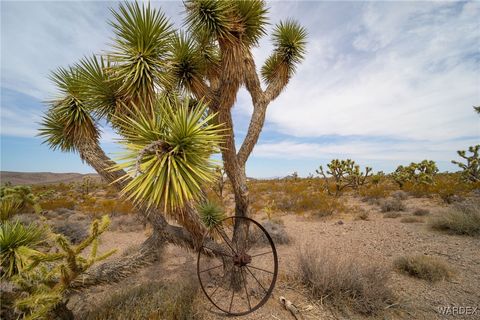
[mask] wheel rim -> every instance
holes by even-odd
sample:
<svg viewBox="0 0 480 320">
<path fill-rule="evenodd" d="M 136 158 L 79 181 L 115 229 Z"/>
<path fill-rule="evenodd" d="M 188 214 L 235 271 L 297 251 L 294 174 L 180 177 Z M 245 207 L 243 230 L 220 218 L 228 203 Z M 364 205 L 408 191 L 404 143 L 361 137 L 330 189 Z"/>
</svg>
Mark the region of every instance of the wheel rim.
<svg viewBox="0 0 480 320">
<path fill-rule="evenodd" d="M 218 309 L 226 314 L 238 316 L 250 313 L 258 309 L 267 302 L 274 288 L 278 272 L 278 259 L 275 246 L 270 236 L 263 226 L 254 220 L 246 217 L 229 217 L 224 219 L 215 227 L 205 234 L 201 249 L 198 254 L 197 265 L 197 274 L 202 290 L 212 304 Z M 210 257 L 204 254 L 204 251 L 215 253 L 215 257 Z"/>
</svg>

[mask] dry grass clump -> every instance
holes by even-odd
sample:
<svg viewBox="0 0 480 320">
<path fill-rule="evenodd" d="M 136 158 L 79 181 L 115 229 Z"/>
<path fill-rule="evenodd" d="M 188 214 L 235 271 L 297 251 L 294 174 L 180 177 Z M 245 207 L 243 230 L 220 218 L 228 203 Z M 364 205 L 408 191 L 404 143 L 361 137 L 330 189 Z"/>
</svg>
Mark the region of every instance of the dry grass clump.
<svg viewBox="0 0 480 320">
<path fill-rule="evenodd" d="M 197 292 L 198 286 L 196 279 L 192 278 L 174 283 L 166 283 L 156 282 L 144 283 L 138 286 L 133 287 L 129 287 L 114 293 L 107 299 L 97 305 L 94 310 L 83 316 L 82 319 L 95 320 L 104 320 L 125 319 L 134 320 L 147 319 L 152 320 L 175 319 L 194 319 L 193 302 Z"/>
<path fill-rule="evenodd" d="M 410 217 L 405 217 L 400 220 L 400 222 L 405 223 L 423 223 L 424 221 L 423 219 L 413 216 L 408 216 Z"/>
<path fill-rule="evenodd" d="M 418 216 L 425 216 L 430 214 L 430 211 L 427 209 L 423 209 L 420 208 L 416 209 L 413 213 L 413 215 Z"/>
<path fill-rule="evenodd" d="M 391 194 L 392 197 L 399 200 L 406 200 L 408 199 L 408 195 L 405 191 L 401 190 L 397 190 Z"/>
<path fill-rule="evenodd" d="M 359 220 L 368 221 L 369 216 L 369 212 L 365 210 L 362 210 L 358 212 L 355 217 L 355 220 Z"/>
<path fill-rule="evenodd" d="M 394 262 L 394 267 L 401 272 L 410 275 L 410 276 L 426 280 L 433 282 L 445 279 L 449 279 L 453 273 L 451 269 L 447 264 L 440 260 L 436 258 L 423 255 L 419 255 L 415 256 L 405 256 L 397 258 Z"/>
<path fill-rule="evenodd" d="M 473 236 L 480 236 L 480 205 L 479 201 L 470 202 L 456 205 L 443 215 L 433 219 L 430 221 L 430 225 L 433 229 L 448 232 L 453 234 Z"/>
<path fill-rule="evenodd" d="M 400 200 L 396 198 L 389 198 L 384 200 L 380 203 L 381 212 L 385 212 L 400 211 L 405 211 L 406 207 L 404 203 Z"/>
<path fill-rule="evenodd" d="M 350 309 L 355 312 L 366 315 L 374 315 L 379 313 L 394 299 L 393 294 L 386 284 L 389 278 L 388 270 L 379 266 L 373 265 L 366 265 L 354 259 L 336 254 L 336 253 L 324 250 L 320 250 L 309 247 L 306 247 L 299 252 L 295 278 L 306 287 L 313 298 L 332 303 L 336 307 L 342 309 Z"/>
</svg>

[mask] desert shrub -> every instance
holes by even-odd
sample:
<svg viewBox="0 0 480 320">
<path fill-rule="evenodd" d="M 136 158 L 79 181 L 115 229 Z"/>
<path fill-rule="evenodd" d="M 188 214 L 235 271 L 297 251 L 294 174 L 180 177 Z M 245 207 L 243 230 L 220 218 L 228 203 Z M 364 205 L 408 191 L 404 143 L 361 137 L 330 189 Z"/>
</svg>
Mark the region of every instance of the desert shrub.
<svg viewBox="0 0 480 320">
<path fill-rule="evenodd" d="M 398 212 L 388 212 L 384 214 L 383 217 L 386 218 L 397 218 L 401 216 L 402 215 Z"/>
<path fill-rule="evenodd" d="M 447 264 L 436 258 L 423 255 L 419 255 L 415 256 L 406 256 L 397 258 L 394 262 L 394 267 L 399 271 L 414 277 L 434 282 L 437 281 L 450 278 L 452 276 L 452 272 L 450 268 Z"/>
<path fill-rule="evenodd" d="M 393 295 L 391 291 L 387 286 L 389 275 L 388 270 L 376 265 L 366 265 L 354 259 L 333 252 L 307 247 L 299 251 L 295 278 L 299 281 L 306 287 L 313 298 L 329 302 L 340 308 L 349 307 L 354 311 L 366 315 L 372 315 L 380 313 L 388 303 L 393 300 Z"/>
<path fill-rule="evenodd" d="M 97 305 L 95 309 L 84 315 L 83 319 L 96 320 L 112 320 L 117 319 L 134 320 L 149 319 L 153 320 L 172 319 L 185 320 L 194 318 L 193 309 L 193 301 L 198 289 L 197 280 L 192 278 L 174 283 L 151 282 L 142 284 L 134 287 L 128 287 L 118 291 L 102 302 Z"/>
<path fill-rule="evenodd" d="M 404 203 L 400 200 L 395 198 L 389 198 L 382 201 L 381 200 L 380 207 L 382 212 L 401 211 L 405 211 L 406 207 Z"/>
<path fill-rule="evenodd" d="M 400 222 L 405 223 L 422 223 L 425 221 L 422 219 L 417 217 L 411 216 L 409 217 L 405 217 L 400 220 Z"/>
<path fill-rule="evenodd" d="M 78 222 L 67 221 L 61 220 L 62 221 L 57 221 L 52 224 L 52 230 L 56 233 L 62 234 L 70 240 L 73 244 L 77 244 L 83 241 L 88 235 L 88 230 L 86 224 Z"/>
<path fill-rule="evenodd" d="M 413 213 L 413 215 L 418 216 L 423 216 L 431 214 L 429 213 L 431 212 L 427 209 L 417 208 Z"/>
<path fill-rule="evenodd" d="M 356 220 L 362 220 L 367 221 L 369 217 L 369 212 L 365 210 L 361 210 L 363 211 L 358 212 L 355 217 Z"/>
<path fill-rule="evenodd" d="M 275 222 L 270 220 L 262 222 L 262 225 L 269 234 L 275 244 L 286 244 L 290 243 L 290 238 L 284 226 L 284 225 Z M 261 231 L 257 229 L 258 231 L 250 234 L 250 239 L 255 240 L 255 244 L 268 245 L 268 239 L 259 232 Z"/>
<path fill-rule="evenodd" d="M 371 204 L 377 204 L 381 201 L 379 200 L 387 197 L 389 193 L 388 189 L 383 185 L 379 185 L 373 184 L 368 186 L 360 188 L 359 191 L 359 195 L 362 197 L 362 201 L 367 202 Z"/>
<path fill-rule="evenodd" d="M 128 201 L 121 201 L 117 200 L 116 203 L 115 210 L 114 208 L 115 213 L 122 214 L 131 214 L 135 212 L 135 209 L 132 203 Z"/>
<path fill-rule="evenodd" d="M 448 232 L 453 234 L 473 236 L 480 236 L 480 203 L 476 201 L 466 203 L 458 204 L 453 207 L 447 212 L 442 215 L 431 220 L 430 224 L 433 229 Z"/>
<path fill-rule="evenodd" d="M 75 208 L 75 202 L 70 199 L 66 198 L 56 198 L 58 199 L 53 199 L 45 200 L 40 202 L 40 206 L 45 210 L 54 210 L 62 208 L 64 208 L 72 210 Z"/>
<path fill-rule="evenodd" d="M 391 194 L 392 197 L 399 200 L 406 200 L 408 199 L 408 195 L 405 191 L 401 190 L 397 190 Z"/>
<path fill-rule="evenodd" d="M 142 224 L 138 219 L 138 217 L 134 215 L 124 215 L 120 216 L 112 217 L 112 221 L 111 225 L 110 230 L 115 231 L 134 232 L 143 230 L 144 228 Z"/>
</svg>

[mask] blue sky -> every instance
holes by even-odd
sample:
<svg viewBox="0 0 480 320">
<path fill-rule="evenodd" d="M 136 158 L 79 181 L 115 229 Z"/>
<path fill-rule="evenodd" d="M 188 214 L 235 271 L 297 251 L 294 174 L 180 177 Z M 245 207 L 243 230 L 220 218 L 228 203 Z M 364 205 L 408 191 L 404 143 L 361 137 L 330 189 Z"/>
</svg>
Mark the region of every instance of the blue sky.
<svg viewBox="0 0 480 320">
<path fill-rule="evenodd" d="M 299 20 L 309 32 L 308 54 L 305 61 L 280 97 L 270 105 L 263 133 L 247 166 L 247 175 L 257 177 L 283 176 L 294 171 L 306 175 L 333 158 L 352 158 L 377 170 L 392 171 L 397 165 L 427 159 L 436 160 L 441 170 L 457 170 L 449 161 L 456 158 L 456 151 L 480 142 L 480 118 L 472 112 L 472 106 L 480 103 L 480 2 L 327 2 L 279 1 L 269 3 L 271 24 L 290 17 Z M 18 171 L 93 172 L 76 155 L 51 151 L 35 137 L 41 116 L 46 108 L 44 102 L 53 97 L 56 91 L 48 79 L 49 72 L 59 66 L 68 66 L 87 54 L 106 52 L 112 34 L 107 21 L 111 16 L 109 8 L 118 6 L 116 2 L 1 2 L 1 170 Z M 233 110 L 237 143 L 244 137 L 252 107 L 248 94 L 242 89 Z M 177 26 L 182 27 L 182 2 L 151 2 L 163 10 Z M 116 157 L 115 134 L 108 128 L 103 128 L 102 145 L 110 156 Z M 272 49 L 268 36 L 253 50 L 258 68 Z"/>
</svg>

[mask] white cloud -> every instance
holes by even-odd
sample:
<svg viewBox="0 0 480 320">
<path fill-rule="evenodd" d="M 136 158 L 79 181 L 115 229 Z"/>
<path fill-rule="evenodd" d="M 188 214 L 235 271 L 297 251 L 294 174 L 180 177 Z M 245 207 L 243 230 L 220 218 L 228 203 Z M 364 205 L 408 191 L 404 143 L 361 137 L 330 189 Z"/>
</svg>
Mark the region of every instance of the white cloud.
<svg viewBox="0 0 480 320">
<path fill-rule="evenodd" d="M 302 137 L 310 137 L 326 135 L 350 135 L 389 136 L 399 138 L 442 140 L 465 136 L 480 136 L 479 120 L 473 115 L 472 106 L 480 103 L 480 74 L 478 58 L 478 44 L 480 40 L 480 26 L 477 18 L 480 14 L 480 3 L 459 4 L 455 3 L 376 3 L 366 5 L 359 21 L 351 21 L 342 28 L 341 23 L 333 34 L 308 24 L 310 35 L 307 60 L 299 67 L 297 74 L 283 93 L 269 108 L 268 123 L 282 133 Z M 312 4 L 308 14 L 314 16 L 319 13 Z M 300 15 L 304 11 L 291 13 Z"/>
<path fill-rule="evenodd" d="M 434 159 L 437 161 L 449 161 L 456 158 L 455 150 L 464 149 L 468 146 L 479 142 L 474 139 L 466 139 L 459 141 L 454 140 L 437 142 L 424 140 L 418 141 L 361 141 L 354 139 L 342 142 L 328 143 L 321 143 L 301 142 L 293 140 L 287 140 L 278 142 L 264 143 L 257 145 L 253 153 L 255 157 L 262 158 L 297 159 L 321 159 L 344 158 L 352 158 L 356 160 L 389 160 L 397 162 L 403 162 L 420 161 L 424 159 Z"/>
</svg>

